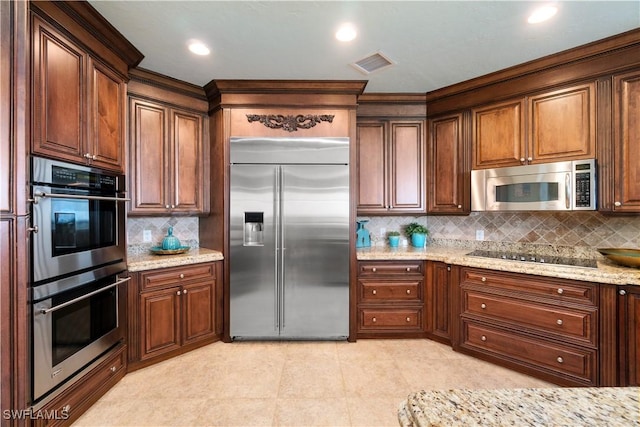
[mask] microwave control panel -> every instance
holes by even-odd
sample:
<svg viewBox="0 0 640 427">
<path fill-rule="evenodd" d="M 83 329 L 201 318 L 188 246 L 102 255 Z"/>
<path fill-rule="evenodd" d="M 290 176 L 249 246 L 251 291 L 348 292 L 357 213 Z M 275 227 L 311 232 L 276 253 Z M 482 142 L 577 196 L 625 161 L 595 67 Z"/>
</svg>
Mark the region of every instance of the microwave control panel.
<svg viewBox="0 0 640 427">
<path fill-rule="evenodd" d="M 580 162 L 576 161 L 575 164 L 574 174 L 575 180 L 575 208 L 591 209 L 595 208 L 595 181 L 595 162 L 591 161 L 585 162 Z"/>
</svg>

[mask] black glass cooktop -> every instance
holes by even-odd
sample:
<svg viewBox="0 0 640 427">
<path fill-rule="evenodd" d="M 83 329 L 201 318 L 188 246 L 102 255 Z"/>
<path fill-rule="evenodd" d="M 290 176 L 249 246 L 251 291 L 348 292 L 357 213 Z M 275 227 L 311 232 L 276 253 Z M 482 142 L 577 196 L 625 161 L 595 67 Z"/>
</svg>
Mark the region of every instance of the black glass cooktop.
<svg viewBox="0 0 640 427">
<path fill-rule="evenodd" d="M 552 256 L 543 256 L 524 253 L 505 252 L 481 250 L 477 250 L 466 255 L 470 256 L 474 256 L 508 260 L 539 263 L 574 266 L 594 268 L 597 268 L 597 264 L 596 260 L 592 259 L 575 258 Z"/>
</svg>

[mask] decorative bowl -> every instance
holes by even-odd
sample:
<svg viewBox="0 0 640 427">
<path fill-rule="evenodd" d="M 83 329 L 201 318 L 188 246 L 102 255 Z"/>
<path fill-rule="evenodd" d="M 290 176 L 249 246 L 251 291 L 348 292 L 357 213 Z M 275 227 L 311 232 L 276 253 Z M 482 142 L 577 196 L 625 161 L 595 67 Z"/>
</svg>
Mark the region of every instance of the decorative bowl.
<svg viewBox="0 0 640 427">
<path fill-rule="evenodd" d="M 598 251 L 603 255 L 612 261 L 623 266 L 640 268 L 640 249 L 616 248 L 599 248 Z"/>
</svg>

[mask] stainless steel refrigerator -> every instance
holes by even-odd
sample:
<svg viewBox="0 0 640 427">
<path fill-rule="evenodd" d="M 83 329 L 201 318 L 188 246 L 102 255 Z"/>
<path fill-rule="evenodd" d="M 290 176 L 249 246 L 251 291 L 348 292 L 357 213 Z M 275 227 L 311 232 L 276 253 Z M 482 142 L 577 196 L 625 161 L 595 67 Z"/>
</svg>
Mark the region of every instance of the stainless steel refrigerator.
<svg viewBox="0 0 640 427">
<path fill-rule="evenodd" d="M 247 339 L 347 339 L 349 327 L 349 138 L 237 138 L 231 139 L 230 162 L 230 335 L 234 340 Z"/>
</svg>

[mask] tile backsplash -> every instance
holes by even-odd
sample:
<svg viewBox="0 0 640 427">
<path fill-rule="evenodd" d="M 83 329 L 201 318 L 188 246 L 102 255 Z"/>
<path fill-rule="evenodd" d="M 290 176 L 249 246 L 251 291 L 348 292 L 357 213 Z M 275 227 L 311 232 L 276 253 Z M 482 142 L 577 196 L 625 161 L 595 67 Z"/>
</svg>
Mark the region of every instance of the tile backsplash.
<svg viewBox="0 0 640 427">
<path fill-rule="evenodd" d="M 404 225 L 415 221 L 426 225 L 430 232 L 430 239 L 445 240 L 476 240 L 476 230 L 484 231 L 484 240 L 498 242 L 591 247 L 619 247 L 636 248 L 640 247 L 640 216 L 606 216 L 596 212 L 474 212 L 467 216 L 379 217 L 362 217 L 357 219 L 370 219 L 366 227 L 371 232 L 372 244 L 385 244 L 385 236 L 380 236 L 380 229 L 401 231 Z"/>
<path fill-rule="evenodd" d="M 163 239 L 166 235 L 169 227 L 173 226 L 173 235 L 179 239 L 182 245 L 194 247 L 199 247 L 199 217 L 129 217 L 127 220 L 127 241 L 130 252 L 146 251 L 150 247 L 160 245 Z M 144 242 L 144 230 L 149 230 L 151 233 L 151 242 Z"/>
</svg>

